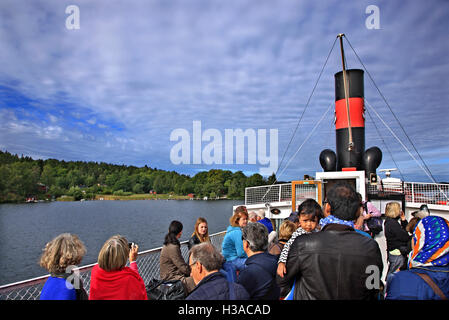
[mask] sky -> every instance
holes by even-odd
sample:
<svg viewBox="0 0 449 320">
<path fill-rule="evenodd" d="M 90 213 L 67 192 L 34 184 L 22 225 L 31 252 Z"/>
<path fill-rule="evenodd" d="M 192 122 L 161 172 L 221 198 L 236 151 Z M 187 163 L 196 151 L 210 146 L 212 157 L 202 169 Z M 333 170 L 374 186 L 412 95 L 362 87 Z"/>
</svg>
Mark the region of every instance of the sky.
<svg viewBox="0 0 449 320">
<path fill-rule="evenodd" d="M 424 172 L 421 157 L 437 181 L 449 181 L 449 27 L 449 1 L 426 0 L 353 1 L 269 0 L 133 0 L 121 1 L 1 0 L 0 5 L 0 150 L 41 159 L 78 160 L 151 167 L 191 175 L 210 169 L 240 170 L 247 174 L 277 172 L 278 181 L 296 180 L 322 170 L 318 158 L 323 148 L 335 149 L 334 102 L 334 74 L 342 69 L 339 42 L 333 47 L 337 34 L 345 33 L 344 45 L 348 68 L 363 68 L 346 40 L 351 44 L 393 111 L 394 116 L 366 72 L 364 81 L 367 106 L 365 147 L 378 146 L 384 154 L 379 169 L 400 167 L 393 175 L 409 181 L 430 182 L 429 174 Z M 248 143 L 226 140 L 227 132 L 235 133 L 239 130 L 252 136 Z"/>
</svg>

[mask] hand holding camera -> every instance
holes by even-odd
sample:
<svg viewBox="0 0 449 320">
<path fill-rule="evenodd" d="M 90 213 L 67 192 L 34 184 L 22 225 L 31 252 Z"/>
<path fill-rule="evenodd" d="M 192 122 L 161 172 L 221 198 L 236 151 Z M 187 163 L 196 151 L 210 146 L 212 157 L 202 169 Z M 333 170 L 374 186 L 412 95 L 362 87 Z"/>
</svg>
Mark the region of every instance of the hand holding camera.
<svg viewBox="0 0 449 320">
<path fill-rule="evenodd" d="M 129 243 L 129 249 L 130 247 L 129 254 L 129 261 L 130 263 L 136 261 L 138 253 L 138 245 L 136 243 L 130 242 Z"/>
</svg>

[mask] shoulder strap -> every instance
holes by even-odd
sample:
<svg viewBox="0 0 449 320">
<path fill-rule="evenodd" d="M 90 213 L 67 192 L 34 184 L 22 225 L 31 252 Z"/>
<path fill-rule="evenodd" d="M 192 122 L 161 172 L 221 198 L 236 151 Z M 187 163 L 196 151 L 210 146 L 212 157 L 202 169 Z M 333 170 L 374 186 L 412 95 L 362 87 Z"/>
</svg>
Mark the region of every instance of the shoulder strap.
<svg viewBox="0 0 449 320">
<path fill-rule="evenodd" d="M 428 275 L 423 273 L 416 273 L 415 271 L 415 275 L 416 274 L 424 280 L 432 289 L 442 300 L 447 300 L 447 298 L 442 291 Z"/>
</svg>

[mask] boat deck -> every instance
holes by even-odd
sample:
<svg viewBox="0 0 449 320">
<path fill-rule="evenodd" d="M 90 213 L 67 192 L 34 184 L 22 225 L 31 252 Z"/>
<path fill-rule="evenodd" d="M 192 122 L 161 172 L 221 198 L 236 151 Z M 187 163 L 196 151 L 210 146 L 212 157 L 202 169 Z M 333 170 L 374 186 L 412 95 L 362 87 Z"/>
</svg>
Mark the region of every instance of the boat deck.
<svg viewBox="0 0 449 320">
<path fill-rule="evenodd" d="M 432 215 L 439 215 L 449 220 L 449 203 L 443 200 L 449 193 L 449 184 L 443 184 L 439 185 L 407 182 L 394 187 L 394 191 L 402 192 L 406 197 L 406 204 L 405 213 L 408 220 L 412 211 L 418 210 L 421 204 L 427 203 Z M 292 202 L 291 194 L 292 190 L 292 184 L 280 184 L 272 187 L 264 186 L 246 188 L 245 203 L 249 211 L 265 208 L 268 202 L 271 208 L 279 208 L 281 213 L 274 216 L 268 213 L 267 217 L 274 220 L 277 231 L 280 224 L 291 212 Z M 43 286 L 49 275 L 0 286 L 0 300 L 38 300 Z M 161 247 L 138 253 L 138 260 L 139 272 L 146 284 L 150 279 L 155 278 L 159 279 L 159 263 Z M 317 198 L 316 186 L 302 184 L 301 188 L 297 187 L 295 192 L 298 203 L 307 198 Z M 384 264 L 382 279 L 384 282 L 387 270 L 386 249 L 386 242 L 383 231 L 374 238 L 379 244 Z M 91 264 L 77 269 L 83 282 L 84 287 L 89 293 L 90 285 L 90 272 L 96 264 Z M 210 236 L 212 242 L 217 248 L 221 248 L 221 244 L 225 235 L 225 231 Z M 180 243 L 184 259 L 188 260 L 188 253 L 187 241 Z M 384 185 L 382 191 L 385 191 Z"/>
</svg>

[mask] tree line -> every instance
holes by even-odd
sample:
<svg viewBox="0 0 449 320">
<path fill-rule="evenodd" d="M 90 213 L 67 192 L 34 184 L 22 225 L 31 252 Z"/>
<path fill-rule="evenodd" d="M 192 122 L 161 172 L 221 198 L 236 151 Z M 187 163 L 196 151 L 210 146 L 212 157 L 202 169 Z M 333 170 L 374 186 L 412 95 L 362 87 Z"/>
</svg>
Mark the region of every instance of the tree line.
<svg viewBox="0 0 449 320">
<path fill-rule="evenodd" d="M 199 197 L 207 196 L 212 198 L 225 196 L 232 199 L 243 199 L 245 187 L 272 184 L 276 179 L 275 175 L 265 178 L 256 173 L 248 177 L 240 171 L 234 172 L 227 170 L 214 169 L 197 173 L 192 177 L 172 171 L 161 170 L 147 166 L 141 167 L 92 162 L 70 161 L 51 159 L 44 160 L 40 159 L 35 160 L 28 156 L 12 154 L 7 151 L 0 151 L 0 202 L 22 202 L 29 197 L 35 197 L 42 199 L 57 198 L 65 195 L 72 196 L 75 200 L 95 198 L 95 195 L 120 195 L 143 194 L 153 191 L 159 194 L 166 194 L 187 195 L 192 193 Z"/>
</svg>

